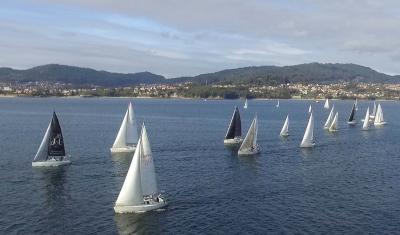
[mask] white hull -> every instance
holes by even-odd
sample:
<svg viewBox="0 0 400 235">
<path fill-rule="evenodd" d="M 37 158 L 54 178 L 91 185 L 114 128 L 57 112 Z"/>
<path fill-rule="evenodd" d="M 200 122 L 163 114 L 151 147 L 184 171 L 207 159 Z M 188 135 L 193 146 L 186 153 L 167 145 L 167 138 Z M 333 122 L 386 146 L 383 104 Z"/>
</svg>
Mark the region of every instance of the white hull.
<svg viewBox="0 0 400 235">
<path fill-rule="evenodd" d="M 374 126 L 380 126 L 388 124 L 385 122 L 379 122 L 381 123 L 374 123 Z"/>
<path fill-rule="evenodd" d="M 302 148 L 313 148 L 315 145 L 315 143 L 310 143 L 312 144 L 303 144 L 299 146 Z"/>
<path fill-rule="evenodd" d="M 71 164 L 71 161 L 69 160 L 61 160 L 63 161 L 55 160 L 47 160 L 49 161 L 44 161 L 32 162 L 32 167 L 56 167 L 58 166 Z"/>
<path fill-rule="evenodd" d="M 143 213 L 149 211 L 155 210 L 167 206 L 168 203 L 162 199 L 159 199 L 161 200 L 157 203 L 145 204 L 134 206 L 115 206 L 114 209 L 115 213 Z"/>
<path fill-rule="evenodd" d="M 131 153 L 135 152 L 136 146 L 126 146 L 128 147 L 116 148 L 110 148 L 111 153 L 129 153 L 133 152 Z"/>
<path fill-rule="evenodd" d="M 288 137 L 289 135 L 289 133 L 281 133 L 280 136 L 283 137 Z"/>
<path fill-rule="evenodd" d="M 224 145 L 238 145 L 242 143 L 243 142 L 243 138 L 235 138 L 233 139 L 224 139 Z"/>
<path fill-rule="evenodd" d="M 357 123 L 357 121 L 352 121 L 347 123 L 350 125 L 356 125 Z"/>
<path fill-rule="evenodd" d="M 256 148 L 252 150 L 250 149 L 240 150 L 238 151 L 238 155 L 243 156 L 249 156 L 259 154 L 261 150 L 259 146 L 256 147 Z"/>
</svg>

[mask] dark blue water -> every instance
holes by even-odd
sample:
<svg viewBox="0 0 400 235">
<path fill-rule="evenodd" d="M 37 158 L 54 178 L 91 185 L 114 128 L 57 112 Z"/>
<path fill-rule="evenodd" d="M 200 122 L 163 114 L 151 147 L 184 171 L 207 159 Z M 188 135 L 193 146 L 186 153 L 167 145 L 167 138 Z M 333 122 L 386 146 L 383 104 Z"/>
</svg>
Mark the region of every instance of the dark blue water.
<svg viewBox="0 0 400 235">
<path fill-rule="evenodd" d="M 332 101 L 339 110 L 340 128 L 336 134 L 329 134 L 321 128 L 329 111 L 322 109 L 323 104 L 309 101 L 281 101 L 280 109 L 274 108 L 276 101 L 249 101 L 249 109 L 241 112 L 245 132 L 256 112 L 259 119 L 259 142 L 263 152 L 257 157 L 238 157 L 223 147 L 223 138 L 235 104 L 242 106 L 242 101 L 221 101 L 134 99 L 134 107 L 139 123 L 145 120 L 149 134 L 160 187 L 168 196 L 171 205 L 164 211 L 135 215 L 114 215 L 113 206 L 122 184 L 131 159 L 126 157 L 111 157 L 109 149 L 113 142 L 129 99 L 0 98 L 0 234 L 119 234 L 264 234 L 268 233 L 291 234 L 398 234 L 400 230 L 400 127 L 398 123 L 400 115 L 398 102 L 382 102 L 385 118 L 390 124 L 381 128 L 373 128 L 369 131 L 360 131 L 360 125 L 354 128 L 347 127 L 346 120 L 352 105 L 351 101 Z M 67 151 L 72 157 L 73 164 L 64 168 L 50 169 L 32 169 L 31 163 L 50 119 L 53 108 L 57 111 L 63 130 Z M 316 147 L 310 151 L 304 151 L 298 148 L 307 122 L 307 110 L 310 103 L 314 105 Z M 290 137 L 285 140 L 279 139 L 279 132 L 287 112 L 290 116 Z M 358 119 L 363 118 L 366 108 L 372 102 L 360 101 Z"/>
</svg>

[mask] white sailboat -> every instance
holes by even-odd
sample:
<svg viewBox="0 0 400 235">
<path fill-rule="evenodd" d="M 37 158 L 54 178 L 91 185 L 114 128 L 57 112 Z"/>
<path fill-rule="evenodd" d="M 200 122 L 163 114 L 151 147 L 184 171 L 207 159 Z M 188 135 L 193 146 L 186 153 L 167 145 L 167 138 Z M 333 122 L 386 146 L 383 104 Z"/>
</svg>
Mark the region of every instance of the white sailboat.
<svg viewBox="0 0 400 235">
<path fill-rule="evenodd" d="M 351 125 L 356 125 L 357 123 L 356 118 L 355 120 L 356 109 L 356 105 L 354 102 L 351 113 L 348 120 L 348 124 Z"/>
<path fill-rule="evenodd" d="M 246 97 L 245 102 L 245 103 L 243 107 L 245 109 L 249 108 L 248 107 L 248 101 Z"/>
<path fill-rule="evenodd" d="M 370 113 L 369 108 L 368 106 L 365 117 L 363 121 L 363 124 L 362 129 L 364 130 L 368 130 L 369 128 L 369 119 Z"/>
<path fill-rule="evenodd" d="M 237 145 L 241 144 L 243 140 L 242 135 L 241 124 L 241 120 L 238 108 L 236 107 L 235 107 L 229 126 L 227 132 L 225 136 L 224 143 L 226 145 Z"/>
<path fill-rule="evenodd" d="M 329 103 L 329 99 L 326 99 L 324 106 L 325 109 L 329 109 L 330 107 Z"/>
<path fill-rule="evenodd" d="M 251 125 L 247 133 L 245 138 L 238 151 L 238 155 L 254 155 L 260 153 L 260 147 L 257 143 L 257 138 L 258 126 L 257 115 L 253 120 Z"/>
<path fill-rule="evenodd" d="M 308 111 L 309 114 L 313 113 L 312 112 L 312 106 L 310 104 Z"/>
<path fill-rule="evenodd" d="M 139 213 L 153 210 L 161 208 L 167 205 L 166 199 L 160 194 L 157 183 L 151 149 L 145 125 L 143 124 L 139 141 L 133 157 L 127 174 L 122 187 L 115 204 L 114 209 L 115 213 Z"/>
<path fill-rule="evenodd" d="M 280 133 L 280 136 L 285 137 L 289 136 L 289 131 L 288 133 L 289 125 L 289 115 L 287 115 L 287 116 L 284 123 Z"/>
<path fill-rule="evenodd" d="M 326 121 L 324 125 L 324 129 L 329 129 L 329 127 L 330 127 L 334 117 L 334 105 L 333 105 L 331 110 Z"/>
<path fill-rule="evenodd" d="M 132 105 L 130 102 L 129 105 L 121 125 L 113 145 L 111 149 L 109 150 L 113 153 L 134 152 L 135 150 L 138 139 L 137 126 Z"/>
<path fill-rule="evenodd" d="M 330 131 L 328 132 L 336 132 L 338 129 L 338 113 L 337 111 L 334 117 L 328 130 Z"/>
<path fill-rule="evenodd" d="M 278 99 L 276 106 L 276 108 L 279 108 L 280 106 L 280 101 Z"/>
<path fill-rule="evenodd" d="M 70 159 L 65 153 L 65 149 L 63 137 L 60 125 L 57 116 L 55 112 L 53 112 L 53 116 L 51 120 L 41 143 L 32 163 L 32 167 L 45 167 L 65 165 L 71 163 Z"/>
<path fill-rule="evenodd" d="M 355 101 L 354 105 L 355 103 L 355 110 L 358 111 L 358 101 L 356 97 Z"/>
<path fill-rule="evenodd" d="M 374 125 L 377 126 L 385 125 L 387 123 L 384 120 L 383 113 L 382 109 L 381 104 L 378 104 L 377 110 L 375 116 L 374 121 Z"/>
<path fill-rule="evenodd" d="M 311 113 L 309 117 L 309 120 L 303 137 L 302 141 L 300 145 L 301 148 L 309 148 L 314 147 L 315 143 L 314 142 L 314 136 L 313 132 L 314 126 L 314 122 L 313 113 Z"/>
</svg>

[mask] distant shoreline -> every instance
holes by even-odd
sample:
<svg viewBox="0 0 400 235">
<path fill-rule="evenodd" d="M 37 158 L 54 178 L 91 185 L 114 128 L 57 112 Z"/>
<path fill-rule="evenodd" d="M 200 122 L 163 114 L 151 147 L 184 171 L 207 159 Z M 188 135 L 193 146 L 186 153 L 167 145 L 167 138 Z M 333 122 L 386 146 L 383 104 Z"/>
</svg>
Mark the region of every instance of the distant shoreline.
<svg viewBox="0 0 400 235">
<path fill-rule="evenodd" d="M 140 96 L 136 97 L 128 96 L 117 96 L 119 97 L 111 96 L 31 96 L 5 95 L 0 95 L 0 99 L 3 98 L 57 98 L 76 99 L 80 98 L 85 99 L 106 98 L 121 99 L 162 99 L 169 100 L 167 99 L 176 100 L 245 100 L 242 98 L 234 99 L 212 98 L 202 98 L 180 97 L 171 97 L 167 98 L 163 97 L 154 97 Z M 253 98 L 248 100 L 262 100 L 266 101 L 271 100 L 294 100 L 315 101 L 323 101 L 326 99 L 298 98 L 288 98 L 290 99 L 282 98 Z M 399 101 L 396 99 L 376 99 L 374 100 L 385 101 Z M 355 100 L 353 99 L 344 99 L 332 98 L 328 100 Z M 371 100 L 369 99 L 364 99 L 356 98 L 361 101 L 367 100 Z M 371 101 L 373 101 L 372 98 Z"/>
</svg>

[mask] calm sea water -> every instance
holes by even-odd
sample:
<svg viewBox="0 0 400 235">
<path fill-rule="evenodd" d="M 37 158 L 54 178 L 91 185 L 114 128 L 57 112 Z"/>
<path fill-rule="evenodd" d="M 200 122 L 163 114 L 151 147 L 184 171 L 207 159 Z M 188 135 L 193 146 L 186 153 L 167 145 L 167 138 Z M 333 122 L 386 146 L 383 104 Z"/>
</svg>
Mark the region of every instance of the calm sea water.
<svg viewBox="0 0 400 235">
<path fill-rule="evenodd" d="M 109 152 L 130 99 L 0 98 L 0 234 L 30 234 L 34 233 L 61 234 L 262 234 L 270 233 L 289 234 L 400 234 L 400 124 L 400 104 L 396 102 L 382 102 L 385 118 L 390 124 L 381 128 L 373 128 L 369 131 L 360 131 L 360 124 L 354 128 L 347 127 L 346 121 L 352 105 L 351 101 L 332 101 L 339 111 L 340 129 L 336 134 L 329 134 L 321 128 L 329 111 L 322 108 L 323 104 L 309 101 L 291 101 L 281 100 L 281 108 L 274 108 L 276 101 L 249 101 L 249 109 L 245 111 L 241 108 L 244 133 L 256 112 L 259 119 L 259 142 L 263 152 L 255 157 L 239 157 L 224 148 L 223 139 L 234 105 L 243 106 L 241 101 L 133 99 L 135 111 L 139 123 L 145 121 L 150 137 L 160 188 L 166 192 L 170 202 L 169 207 L 164 211 L 133 215 L 114 215 L 113 206 L 121 187 L 131 159 L 126 156 L 111 156 Z M 31 163 L 50 119 L 53 108 L 57 112 L 62 126 L 67 150 L 72 157 L 73 164 L 64 168 L 48 169 L 32 169 Z M 312 102 L 315 113 L 315 134 L 317 146 L 311 152 L 298 149 L 306 124 L 308 106 Z M 284 141 L 278 136 L 286 114 L 290 115 L 290 137 Z M 357 119 L 361 119 L 368 105 L 372 108 L 372 102 L 360 101 Z"/>
</svg>

